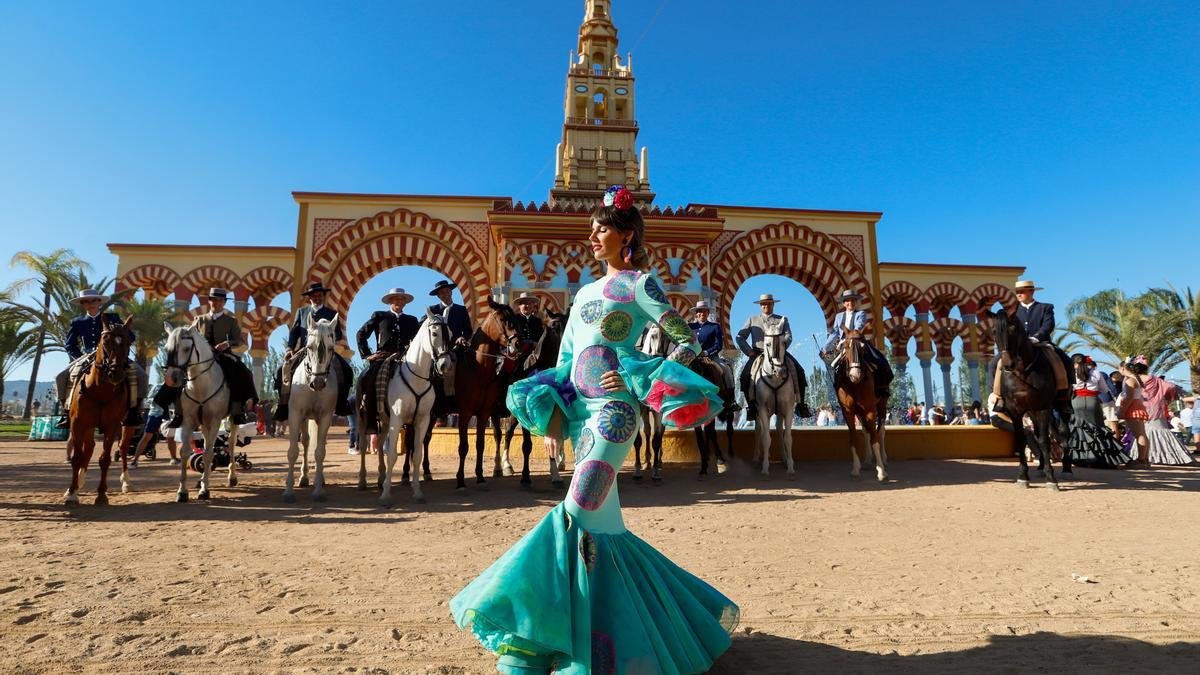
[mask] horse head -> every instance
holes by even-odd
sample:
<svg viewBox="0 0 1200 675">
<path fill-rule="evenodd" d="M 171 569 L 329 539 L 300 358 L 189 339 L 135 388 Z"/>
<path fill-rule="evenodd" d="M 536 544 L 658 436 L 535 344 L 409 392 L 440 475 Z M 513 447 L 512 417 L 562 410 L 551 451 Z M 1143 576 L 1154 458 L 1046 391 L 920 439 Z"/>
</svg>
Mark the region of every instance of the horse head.
<svg viewBox="0 0 1200 675">
<path fill-rule="evenodd" d="M 102 330 L 95 356 L 95 367 L 99 368 L 102 376 L 111 383 L 118 383 L 123 380 L 129 361 L 129 348 L 132 341 L 130 329 L 134 318 L 130 316 L 123 323 L 110 321 L 106 318 L 102 319 Z"/>
<path fill-rule="evenodd" d="M 304 366 L 309 376 L 308 387 L 314 391 L 320 391 L 324 389 L 327 383 L 334 352 L 336 329 L 339 317 L 335 316 L 332 320 L 323 319 L 313 322 L 309 322 L 305 347 Z"/>
<path fill-rule="evenodd" d="M 570 308 L 568 307 L 567 312 L 559 313 L 551 309 L 546 309 L 545 311 L 547 318 L 546 327 L 549 331 L 557 336 L 561 337 L 565 331 L 566 324 L 569 314 Z"/>
<path fill-rule="evenodd" d="M 439 376 L 446 377 L 453 373 L 454 365 L 454 355 L 450 347 L 449 330 L 441 314 L 427 309 L 426 319 L 422 329 L 428 345 L 426 348 L 433 364 L 433 369 Z"/>
<path fill-rule="evenodd" d="M 171 387 L 181 387 L 187 381 L 186 372 L 189 367 L 207 361 L 212 355 L 206 341 L 197 328 L 197 322 L 193 321 L 190 325 L 176 327 L 164 322 L 164 328 L 168 334 L 165 346 L 166 360 L 164 371 L 164 383 Z"/>
<path fill-rule="evenodd" d="M 518 358 L 519 353 L 519 343 L 514 316 L 515 312 L 509 305 L 495 302 L 493 298 L 488 298 L 488 304 L 492 311 L 481 327 L 485 335 L 492 341 L 502 346 L 502 352 L 508 361 Z"/>
<path fill-rule="evenodd" d="M 669 344 L 664 332 L 658 323 L 652 321 L 647 323 L 641 344 L 641 351 L 647 354 L 661 357 L 666 355 Z"/>
<path fill-rule="evenodd" d="M 778 329 L 773 327 L 765 333 L 763 342 L 764 348 L 764 357 L 766 361 L 771 367 L 771 369 L 776 371 L 781 370 L 785 367 L 785 350 L 783 346 L 782 333 Z"/>
<path fill-rule="evenodd" d="M 1030 342 L 1022 324 L 1017 320 L 1015 311 L 1011 313 L 1003 309 L 998 312 L 986 312 L 993 324 L 993 339 L 1000 353 L 1000 364 L 1006 370 L 1010 370 L 1013 366 L 1013 360 L 1014 356 L 1018 357 L 1027 364 L 1032 357 L 1030 350 Z"/>
<path fill-rule="evenodd" d="M 841 357 L 842 363 L 846 370 L 847 377 L 852 384 L 857 384 L 862 381 L 865 370 L 863 366 L 861 357 L 863 336 L 861 332 L 856 330 L 848 330 L 843 341 L 843 351 Z"/>
</svg>

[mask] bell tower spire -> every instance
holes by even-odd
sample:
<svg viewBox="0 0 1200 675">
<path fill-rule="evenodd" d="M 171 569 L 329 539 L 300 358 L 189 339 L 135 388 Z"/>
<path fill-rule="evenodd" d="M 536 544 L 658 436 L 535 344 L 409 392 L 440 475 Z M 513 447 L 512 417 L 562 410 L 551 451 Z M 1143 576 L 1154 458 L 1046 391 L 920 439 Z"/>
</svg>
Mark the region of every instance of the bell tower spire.
<svg viewBox="0 0 1200 675">
<path fill-rule="evenodd" d="M 634 194 L 636 202 L 648 204 L 653 201 L 646 164 L 647 150 L 643 147 L 639 156 L 635 146 L 638 129 L 635 114 L 635 86 L 631 55 L 626 55 L 624 63 L 618 51 L 618 32 L 610 13 L 612 0 L 585 0 L 584 20 L 579 30 L 577 50 L 571 52 L 566 84 L 562 140 L 556 147 L 554 184 L 550 196 L 551 203 L 574 200 L 597 200 L 610 184 L 623 184 Z"/>
</svg>

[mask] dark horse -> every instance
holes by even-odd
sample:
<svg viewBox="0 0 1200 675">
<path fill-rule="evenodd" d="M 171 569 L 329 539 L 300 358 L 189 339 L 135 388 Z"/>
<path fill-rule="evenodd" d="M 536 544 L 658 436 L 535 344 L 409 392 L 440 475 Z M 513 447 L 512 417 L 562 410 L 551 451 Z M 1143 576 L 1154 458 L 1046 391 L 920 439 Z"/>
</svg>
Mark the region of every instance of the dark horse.
<svg viewBox="0 0 1200 675">
<path fill-rule="evenodd" d="M 861 423 L 868 438 L 869 450 L 873 455 L 878 480 L 884 483 L 887 479 L 886 467 L 885 428 L 887 403 L 890 396 L 890 388 L 885 385 L 881 387 L 877 386 L 874 372 L 864 362 L 863 354 L 867 349 L 864 336 L 858 331 L 852 330 L 847 332 L 840 351 L 834 362 L 834 381 L 838 402 L 848 427 L 852 460 L 852 476 L 859 477 L 861 468 L 857 448 L 859 434 L 855 424 Z M 865 449 L 864 457 L 870 456 Z"/>
<path fill-rule="evenodd" d="M 1017 485 L 1029 487 L 1029 474 L 1025 451 L 1027 443 L 1026 434 L 1022 420 L 1027 413 L 1032 419 L 1035 437 L 1033 445 L 1038 452 L 1040 464 L 1045 467 L 1049 486 L 1056 492 L 1059 488 L 1050 455 L 1050 433 L 1057 433 L 1053 428 L 1053 415 L 1057 394 L 1057 385 L 1054 367 L 1050 359 L 1057 357 L 1048 353 L 1049 349 L 1033 346 L 1019 320 L 1005 311 L 992 314 L 994 339 L 1000 356 L 996 380 L 1000 386 L 997 392 L 1003 403 L 1004 413 L 1010 418 L 1013 438 L 1012 447 L 1021 462 Z M 1071 473 L 1069 454 L 1064 452 L 1063 473 Z"/>
<path fill-rule="evenodd" d="M 459 466 L 456 476 L 458 490 L 465 490 L 465 463 L 468 452 L 467 428 L 472 418 L 476 418 L 476 484 L 486 484 L 483 469 L 484 432 L 491 420 L 498 455 L 500 446 L 500 406 L 506 393 L 508 377 L 513 372 L 519 352 L 513 309 L 508 305 L 488 299 L 491 311 L 473 334 L 468 351 L 458 359 L 455 369 L 455 405 L 449 406 L 446 401 L 439 400 L 435 407 L 435 415 L 458 412 L 459 449 Z M 426 460 L 432 430 L 425 437 Z"/>
<path fill-rule="evenodd" d="M 513 374 L 511 381 L 516 381 L 527 377 L 533 373 L 554 367 L 557 363 L 562 338 L 570 312 L 569 306 L 566 313 L 558 313 L 550 309 L 546 310 L 547 321 L 545 325 L 545 333 L 538 349 L 534 363 L 531 368 L 522 369 Z M 529 471 L 529 462 L 533 444 L 529 431 L 521 426 L 521 447 L 523 458 L 523 465 L 520 484 L 524 487 L 530 487 L 532 483 Z M 504 475 L 511 475 L 511 465 L 508 460 L 510 446 L 516 429 L 520 426 L 515 417 L 510 417 L 504 433 Z M 563 488 L 564 482 L 557 473 L 559 457 L 549 457 L 552 464 L 552 483 L 555 488 Z M 527 355 L 521 354 L 522 362 Z"/>
<path fill-rule="evenodd" d="M 70 440 L 71 482 L 64 499 L 68 506 L 78 504 L 78 495 L 95 449 L 95 430 L 102 431 L 104 447 L 98 459 L 101 471 L 95 504 L 108 505 L 107 482 L 113 446 L 119 439 L 127 407 L 126 370 L 129 364 L 130 330 L 133 318 L 129 317 L 123 324 L 105 321 L 91 366 L 74 389 L 70 409 Z M 128 491 L 127 470 L 127 453 L 122 443 L 121 448 L 122 471 L 121 478 L 123 492 Z"/>
<path fill-rule="evenodd" d="M 731 409 L 736 399 L 736 391 L 727 386 L 723 368 L 719 363 L 702 354 L 693 360 L 690 366 L 692 370 L 719 388 L 719 393 L 724 405 L 722 412 L 714 419 L 694 429 L 697 445 L 701 457 L 700 480 L 708 475 L 709 461 L 710 454 L 715 453 L 718 470 L 727 464 L 721 449 L 716 430 L 717 419 L 725 421 L 727 442 L 730 457 L 733 458 L 734 415 Z"/>
</svg>

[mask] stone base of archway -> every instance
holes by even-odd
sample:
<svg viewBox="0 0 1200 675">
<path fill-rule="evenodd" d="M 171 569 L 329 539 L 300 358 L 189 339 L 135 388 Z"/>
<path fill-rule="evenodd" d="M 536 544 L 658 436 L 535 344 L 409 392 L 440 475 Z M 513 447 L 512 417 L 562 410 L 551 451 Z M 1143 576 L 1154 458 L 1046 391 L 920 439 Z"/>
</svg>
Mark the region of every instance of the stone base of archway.
<svg viewBox="0 0 1200 675">
<path fill-rule="evenodd" d="M 889 460 L 950 459 L 995 459 L 1010 457 L 1011 435 L 991 427 L 957 427 L 897 426 L 888 428 L 886 438 Z M 793 456 L 798 461 L 849 460 L 848 435 L 845 427 L 818 428 L 806 427 L 793 430 Z M 699 456 L 693 432 L 670 431 L 664 436 L 663 462 L 681 464 L 699 464 Z M 434 429 L 430 450 L 432 456 L 457 457 L 458 440 L 456 429 Z M 740 458 L 750 461 L 754 453 L 755 433 L 753 429 L 739 429 L 734 432 L 735 453 Z M 494 446 L 488 430 L 485 451 L 485 466 L 489 471 Z M 520 457 L 520 435 L 513 438 L 512 458 Z M 468 434 L 471 462 L 474 457 L 474 428 Z M 534 456 L 541 456 L 541 442 L 535 439 Z M 719 431 L 721 445 L 725 443 L 724 430 Z M 775 449 L 773 459 L 783 460 Z M 572 459 L 572 453 L 568 450 L 568 460 Z"/>
</svg>

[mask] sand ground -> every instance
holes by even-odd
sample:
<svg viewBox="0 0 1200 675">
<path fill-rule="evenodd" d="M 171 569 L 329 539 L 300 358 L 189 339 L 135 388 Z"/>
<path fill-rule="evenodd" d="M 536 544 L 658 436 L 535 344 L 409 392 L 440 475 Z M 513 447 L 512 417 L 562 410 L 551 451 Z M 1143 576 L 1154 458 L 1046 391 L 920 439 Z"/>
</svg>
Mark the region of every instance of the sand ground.
<svg viewBox="0 0 1200 675">
<path fill-rule="evenodd" d="M 628 526 L 678 563 L 710 582 L 740 604 L 743 616 L 731 649 L 713 668 L 718 673 L 795 672 L 1061 670 L 1129 672 L 1195 672 L 1200 662 L 1200 542 L 1200 467 L 1107 471 L 1082 469 L 1062 493 L 1014 486 L 1015 463 L 979 461 L 893 462 L 890 484 L 850 480 L 847 462 L 799 463 L 797 477 L 762 480 L 741 465 L 721 477 L 698 483 L 691 467 L 669 468 L 664 485 L 634 484 L 627 470 L 618 478 Z M 448 599 L 533 525 L 563 495 L 550 487 L 544 460 L 536 463 L 534 491 L 520 491 L 515 478 L 491 480 L 487 488 L 455 493 L 450 460 L 435 459 L 429 504 L 416 505 L 402 488 L 395 509 L 382 509 L 353 486 L 357 464 L 339 437 L 328 458 L 331 500 L 316 505 L 303 490 L 296 505 L 280 502 L 286 444 L 261 438 L 248 448 L 256 468 L 240 473 L 241 485 L 226 489 L 222 473 L 210 503 L 171 504 L 178 472 L 160 458 L 133 471 L 133 494 L 113 493 L 110 507 L 92 506 L 98 470 L 91 470 L 83 504 L 69 511 L 61 503 L 68 473 L 58 444 L 0 442 L 0 670 L 26 672 L 492 672 L 494 660 L 451 622 Z"/>
</svg>

